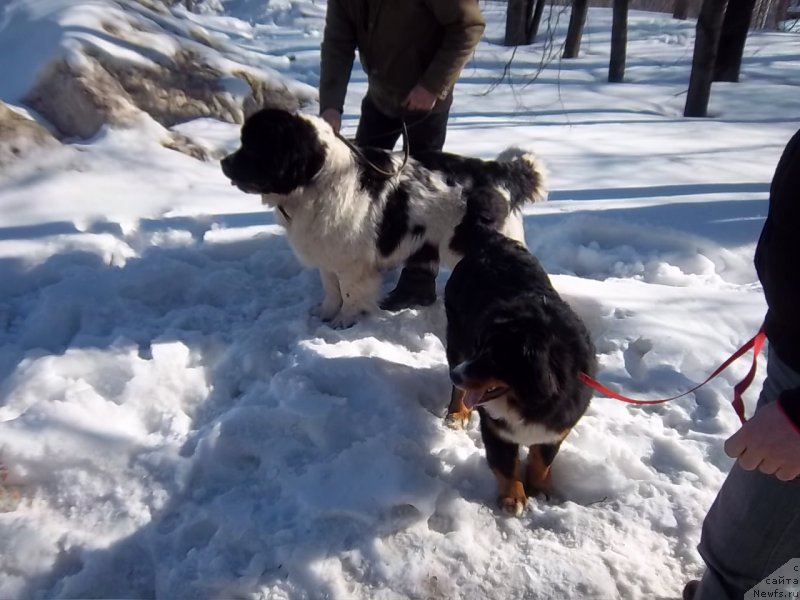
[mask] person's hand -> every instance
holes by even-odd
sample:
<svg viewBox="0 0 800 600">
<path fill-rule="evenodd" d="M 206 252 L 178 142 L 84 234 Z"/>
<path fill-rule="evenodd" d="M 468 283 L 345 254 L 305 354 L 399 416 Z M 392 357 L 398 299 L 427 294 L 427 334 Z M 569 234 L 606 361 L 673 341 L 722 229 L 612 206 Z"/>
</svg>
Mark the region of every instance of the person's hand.
<svg viewBox="0 0 800 600">
<path fill-rule="evenodd" d="M 403 103 L 403 107 L 411 111 L 428 111 L 432 110 L 437 100 L 437 96 L 429 91 L 418 83 L 410 92 Z"/>
<path fill-rule="evenodd" d="M 321 118 L 327 122 L 337 134 L 340 132 L 342 122 L 342 118 L 341 112 L 336 109 L 332 108 L 328 108 L 320 113 Z"/>
<path fill-rule="evenodd" d="M 782 481 L 790 481 L 800 476 L 800 434 L 778 406 L 776 401 L 757 410 L 754 416 L 747 422 L 732 436 L 725 442 L 725 452 L 731 457 L 736 459 L 741 467 L 749 471 L 757 469 L 766 474 L 773 475 Z"/>
</svg>

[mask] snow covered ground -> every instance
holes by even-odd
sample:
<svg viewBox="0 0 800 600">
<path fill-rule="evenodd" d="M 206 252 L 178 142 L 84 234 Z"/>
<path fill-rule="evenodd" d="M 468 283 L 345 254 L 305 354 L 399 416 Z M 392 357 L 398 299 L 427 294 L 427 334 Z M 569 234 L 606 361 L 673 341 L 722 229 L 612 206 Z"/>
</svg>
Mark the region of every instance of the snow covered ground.
<svg viewBox="0 0 800 600">
<path fill-rule="evenodd" d="M 692 396 L 645 410 L 598 397 L 563 447 L 553 469 L 558 500 L 533 500 L 521 518 L 509 518 L 494 509 L 495 481 L 485 464 L 476 417 L 467 431 L 450 431 L 441 421 L 450 395 L 443 347 L 443 306 L 372 316 L 348 330 L 334 331 L 307 314 L 322 294 L 316 274 L 298 265 L 271 213 L 229 185 L 214 162 L 202 163 L 159 145 L 160 126 L 145 121 L 137 130 L 114 130 L 19 166 L 0 177 L 0 458 L 22 499 L 16 509 L 0 514 L 0 598 L 78 597 L 237 598 L 463 598 L 600 599 L 677 598 L 683 583 L 702 569 L 695 548 L 704 514 L 730 465 L 721 444 L 736 428 L 730 388 L 748 370 L 743 361 Z M 641 11 L 631 13 L 626 84 L 606 84 L 611 12 L 591 9 L 579 60 L 549 62 L 528 86 L 542 58 L 542 43 L 517 51 L 510 81 L 496 82 L 511 52 L 497 45 L 504 25 L 503 3 L 481 2 L 490 25 L 456 92 L 447 150 L 488 158 L 512 143 L 540 153 L 552 171 L 550 203 L 529 208 L 525 222 L 527 242 L 553 276 L 554 283 L 585 319 L 598 345 L 603 381 L 638 397 L 660 397 L 683 391 L 700 381 L 756 330 L 765 310 L 751 255 L 766 212 L 769 182 L 783 146 L 800 123 L 798 34 L 757 32 L 748 40 L 740 84 L 714 84 L 710 119 L 683 119 L 695 24 Z M 203 29 L 254 68 L 271 68 L 299 84 L 316 86 L 324 1 L 224 0 L 198 16 L 176 8 L 174 19 Z M 202 119 L 175 128 L 220 153 L 237 146 L 238 127 Z M 15 104 L 31 61 L 3 52 L 0 99 Z M 17 47 L 8 17 L 13 11 L 53 3 L 11 0 L 0 18 L 0 47 Z M 365 77 L 355 69 L 344 130 L 353 133 Z M 44 53 L 60 51 L 50 37 L 24 42 Z M 94 11 L 112 10 L 112 0 L 80 0 Z M 40 34 L 74 26 L 52 19 Z M 548 21 L 562 37 L 568 16 Z M 751 411 L 764 369 L 746 399 Z"/>
</svg>

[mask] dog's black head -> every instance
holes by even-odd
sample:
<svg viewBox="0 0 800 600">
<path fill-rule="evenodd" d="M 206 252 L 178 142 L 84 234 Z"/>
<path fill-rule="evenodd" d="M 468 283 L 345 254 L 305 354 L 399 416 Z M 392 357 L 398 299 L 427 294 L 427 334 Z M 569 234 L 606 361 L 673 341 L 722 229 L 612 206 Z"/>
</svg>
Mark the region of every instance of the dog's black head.
<svg viewBox="0 0 800 600">
<path fill-rule="evenodd" d="M 473 354 L 451 371 L 452 384 L 466 391 L 465 404 L 469 409 L 500 397 L 506 397 L 509 403 L 518 406 L 519 413 L 525 413 L 524 406 L 534 406 L 543 400 L 552 398 L 559 393 L 559 384 L 548 354 L 536 332 L 524 330 L 526 323 L 509 321 L 504 323 L 496 323 L 476 342 Z"/>
<path fill-rule="evenodd" d="M 263 109 L 247 118 L 241 130 L 241 147 L 221 161 L 222 172 L 241 190 L 248 193 L 269 194 L 288 194 L 299 187 L 308 185 L 324 164 L 326 153 L 315 126 L 308 120 L 284 110 L 276 109 Z"/>
<path fill-rule="evenodd" d="M 476 246 L 480 247 L 484 245 L 487 236 L 491 237 L 494 231 L 498 230 L 508 216 L 510 207 L 508 200 L 494 187 L 482 185 L 473 188 L 464 190 L 463 195 L 465 202 L 465 212 L 461 221 L 456 227 L 449 244 L 450 248 L 458 253 L 465 254 Z"/>
<path fill-rule="evenodd" d="M 473 353 L 451 371 L 451 381 L 466 392 L 464 402 L 469 409 L 504 397 L 509 408 L 524 420 L 540 421 L 548 415 L 556 404 L 561 404 L 562 417 L 570 417 L 572 412 L 577 411 L 576 418 L 582 413 L 592 393 L 578 381 L 577 373 L 581 371 L 593 373 L 595 369 L 594 348 L 585 330 L 566 329 L 553 322 L 548 323 L 539 319 L 511 319 L 494 322 L 475 343 Z"/>
</svg>

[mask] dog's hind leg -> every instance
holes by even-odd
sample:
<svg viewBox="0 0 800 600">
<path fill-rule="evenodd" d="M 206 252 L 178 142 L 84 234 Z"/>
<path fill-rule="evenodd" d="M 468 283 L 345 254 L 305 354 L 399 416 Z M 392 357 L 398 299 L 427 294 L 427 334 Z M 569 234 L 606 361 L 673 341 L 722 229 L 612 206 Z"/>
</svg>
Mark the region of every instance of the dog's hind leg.
<svg viewBox="0 0 800 600">
<path fill-rule="evenodd" d="M 342 305 L 342 298 L 338 276 L 334 273 L 329 271 L 319 270 L 324 296 L 323 302 L 312 309 L 312 314 L 324 321 L 329 321 L 335 317 L 339 311 Z"/>
<path fill-rule="evenodd" d="M 550 499 L 552 494 L 551 467 L 553 461 L 560 447 L 561 442 L 553 444 L 541 444 L 530 446 L 528 456 L 526 480 L 525 487 L 529 496 L 534 497 L 540 494 L 544 495 L 546 499 Z"/>
<path fill-rule="evenodd" d="M 353 273 L 339 274 L 339 281 L 342 299 L 342 305 L 338 313 L 331 321 L 331 326 L 335 328 L 344 328 L 352 326 L 357 321 L 359 317 L 371 313 L 376 307 L 381 283 L 379 271 L 361 271 Z"/>
<path fill-rule="evenodd" d="M 381 303 L 381 309 L 393 311 L 416 306 L 427 306 L 433 304 L 436 300 L 436 278 L 439 268 L 439 252 L 436 246 L 426 243 L 408 258 L 396 286 Z"/>
<path fill-rule="evenodd" d="M 526 504 L 527 499 L 522 481 L 522 469 L 519 457 L 519 446 L 501 439 L 493 430 L 488 415 L 481 413 L 481 432 L 486 452 L 487 461 L 495 476 L 498 484 L 498 503 L 501 509 L 516 516 L 520 516 Z"/>
</svg>

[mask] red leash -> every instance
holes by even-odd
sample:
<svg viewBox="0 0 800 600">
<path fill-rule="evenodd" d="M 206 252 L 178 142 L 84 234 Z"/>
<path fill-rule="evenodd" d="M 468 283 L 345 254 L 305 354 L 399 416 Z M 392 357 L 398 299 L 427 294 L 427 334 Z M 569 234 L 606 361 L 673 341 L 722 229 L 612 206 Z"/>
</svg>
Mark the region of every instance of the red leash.
<svg viewBox="0 0 800 600">
<path fill-rule="evenodd" d="M 668 398 L 649 400 L 640 400 L 631 398 L 618 393 L 605 386 L 583 372 L 578 374 L 578 379 L 604 396 L 616 399 L 627 403 L 639 405 L 651 405 L 664 403 L 675 400 L 694 392 L 716 377 L 750 349 L 754 350 L 751 368 L 747 374 L 734 388 L 734 397 L 732 404 L 737 415 L 743 424 L 746 420 L 744 413 L 744 404 L 742 400 L 742 395 L 752 382 L 756 373 L 758 356 L 766 338 L 763 327 L 747 342 L 735 352 L 704 381 L 685 392 Z"/>
</svg>

